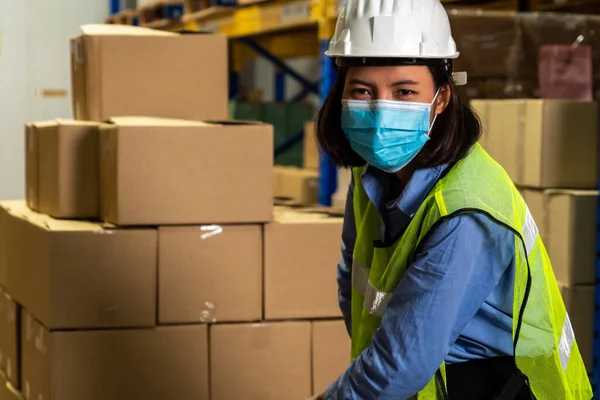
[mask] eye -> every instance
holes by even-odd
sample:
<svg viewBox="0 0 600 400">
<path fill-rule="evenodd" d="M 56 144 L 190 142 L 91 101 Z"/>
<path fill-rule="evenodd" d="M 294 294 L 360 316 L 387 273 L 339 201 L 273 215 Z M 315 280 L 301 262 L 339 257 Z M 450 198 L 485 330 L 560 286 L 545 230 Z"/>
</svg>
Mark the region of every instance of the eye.
<svg viewBox="0 0 600 400">
<path fill-rule="evenodd" d="M 369 89 L 365 88 L 353 88 L 351 92 L 354 98 L 355 97 L 359 98 L 370 97 L 371 95 L 371 93 Z"/>
<path fill-rule="evenodd" d="M 401 89 L 397 91 L 396 94 L 399 97 L 404 97 L 412 95 L 416 93 L 416 92 L 413 91 L 408 89 Z"/>
</svg>

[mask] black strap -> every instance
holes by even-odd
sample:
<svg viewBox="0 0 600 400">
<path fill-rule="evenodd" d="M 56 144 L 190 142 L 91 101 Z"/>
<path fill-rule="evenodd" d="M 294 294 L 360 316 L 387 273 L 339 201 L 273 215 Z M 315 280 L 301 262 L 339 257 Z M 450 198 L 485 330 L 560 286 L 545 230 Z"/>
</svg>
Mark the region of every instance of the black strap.
<svg viewBox="0 0 600 400">
<path fill-rule="evenodd" d="M 528 387 L 528 378 L 522 373 L 518 372 L 511 375 L 511 376 L 505 385 L 502 390 L 493 400 L 512 400 L 516 399 L 521 392 L 525 385 Z M 532 394 L 531 396 L 532 400 L 534 397 Z M 527 390 L 531 393 L 529 389 Z"/>
</svg>

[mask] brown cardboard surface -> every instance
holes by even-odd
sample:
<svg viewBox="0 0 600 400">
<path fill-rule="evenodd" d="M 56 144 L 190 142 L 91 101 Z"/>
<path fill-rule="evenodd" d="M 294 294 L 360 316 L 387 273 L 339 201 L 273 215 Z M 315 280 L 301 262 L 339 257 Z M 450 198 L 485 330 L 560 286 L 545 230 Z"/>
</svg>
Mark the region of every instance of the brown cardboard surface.
<svg viewBox="0 0 600 400">
<path fill-rule="evenodd" d="M 559 44 L 570 45 L 580 43 L 597 48 L 598 44 L 597 32 L 600 24 L 600 17 L 593 15 L 581 15 L 558 13 L 531 13 L 507 11 L 492 11 L 477 9 L 462 8 L 452 10 L 449 14 L 453 37 L 461 54 L 455 63 L 455 69 L 468 71 L 469 78 L 508 78 L 514 82 L 537 80 L 539 48 L 546 44 Z M 593 75 L 596 80 L 600 74 L 598 55 L 594 54 L 593 63 L 595 67 Z"/>
<path fill-rule="evenodd" d="M 145 327 L 155 325 L 156 306 L 157 231 L 153 229 L 135 229 L 121 230 L 91 222 L 59 220 L 22 208 L 15 208 L 11 209 L 8 230 L 10 248 L 7 291 L 50 329 L 66 329 L 112 327 Z"/>
<path fill-rule="evenodd" d="M 33 182 L 28 182 L 27 187 L 33 189 L 37 183 L 37 210 L 57 218 L 98 218 L 98 138 L 99 124 L 79 121 L 57 120 L 50 123 L 33 124 L 35 143 L 37 144 L 38 172 Z"/>
<path fill-rule="evenodd" d="M 4 287 L 17 302 L 22 302 L 25 297 L 25 292 L 28 273 L 28 261 L 25 257 L 32 254 L 27 246 L 29 222 L 18 216 L 28 213 L 32 215 L 32 219 L 35 219 L 38 214 L 30 211 L 24 201 L 10 201 L 0 203 L 0 234 L 3 230 L 4 240 L 3 239 L 4 249 L 4 266 L 2 272 L 2 277 L 4 280 Z"/>
<path fill-rule="evenodd" d="M 319 170 L 320 160 L 320 153 L 315 134 L 315 124 L 313 121 L 305 122 L 304 133 L 304 139 L 303 144 L 304 148 L 303 159 L 303 167 L 307 169 L 315 170 Z"/>
<path fill-rule="evenodd" d="M 343 320 L 338 320 L 334 321 L 316 321 L 312 323 L 312 361 L 313 383 L 313 394 L 322 394 L 330 385 L 336 381 L 340 374 L 346 370 L 350 363 L 350 357 L 351 341 Z"/>
<path fill-rule="evenodd" d="M 561 100 L 544 100 L 522 99 L 520 100 L 473 100 L 471 104 L 482 118 L 484 129 L 482 144 L 492 157 L 503 166 L 515 184 L 528 187 L 550 188 L 592 189 L 597 187 L 598 173 L 598 104 L 594 102 L 584 102 Z"/>
<path fill-rule="evenodd" d="M 292 204 L 310 205 L 318 203 L 319 179 L 319 172 L 314 170 L 283 166 L 274 166 L 275 177 L 274 196 L 278 199 L 285 200 Z"/>
<path fill-rule="evenodd" d="M 200 120 L 210 119 L 221 120 L 227 118 L 228 99 L 227 94 L 228 79 L 227 38 L 219 34 L 188 34 L 182 35 L 141 28 L 112 25 L 108 26 L 83 26 L 83 34 L 71 41 L 71 57 L 73 110 L 77 120 L 103 121 L 115 116 L 140 115 L 173 118 L 184 118 Z"/>
<path fill-rule="evenodd" d="M 336 267 L 341 257 L 340 251 L 342 218 L 329 216 L 323 213 L 311 213 L 294 210 L 275 212 L 275 222 L 265 225 L 264 232 L 265 259 L 264 274 L 265 319 L 283 319 L 337 317 L 341 315 L 337 298 Z"/>
<path fill-rule="evenodd" d="M 12 298 L 6 293 L 0 290 L 0 369 L 9 381 L 16 387 L 20 387 L 20 308 Z"/>
<path fill-rule="evenodd" d="M 193 400 L 208 400 L 208 345 L 206 325 L 191 325 L 176 327 L 162 327 L 151 329 L 50 332 L 25 312 L 23 319 L 23 391 L 27 399 L 64 400 L 127 400 L 134 399 L 157 400 L 171 399 Z"/>
<path fill-rule="evenodd" d="M 262 227 L 258 225 L 219 225 L 197 227 L 159 227 L 159 268 L 158 272 L 159 292 L 158 319 L 160 324 L 205 322 L 213 322 L 256 321 L 262 319 Z"/>
<path fill-rule="evenodd" d="M 8 244 L 9 240 L 8 233 L 8 227 L 10 215 L 8 213 L 3 207 L 3 203 L 0 203 L 0 287 L 6 287 L 7 283 L 8 263 Z"/>
<path fill-rule="evenodd" d="M 598 195 L 597 191 L 548 190 L 544 191 L 525 189 L 523 195 L 538 227 L 542 239 L 549 255 L 557 280 L 566 284 L 591 284 L 595 283 L 596 231 L 596 219 Z"/>
<path fill-rule="evenodd" d="M 25 125 L 25 191 L 26 201 L 29 207 L 34 210 L 37 210 L 38 206 L 38 150 L 36 136 L 36 130 L 33 125 L 29 123 Z"/>
<path fill-rule="evenodd" d="M 273 135 L 271 126 L 259 123 L 204 123 L 176 120 L 144 119 L 115 119 L 113 124 L 101 127 L 100 155 L 100 174 L 101 218 L 117 225 L 158 225 L 232 223 L 256 223 L 268 221 L 272 218 L 273 178 Z"/>
<path fill-rule="evenodd" d="M 4 373 L 0 372 L 0 400 L 21 400 L 24 398 L 21 394 L 7 379 Z"/>
<path fill-rule="evenodd" d="M 594 285 L 569 286 L 559 283 L 564 302 L 574 331 L 577 343 L 588 373 L 591 373 L 593 369 L 593 352 L 594 330 L 594 303 L 595 289 Z"/>
<path fill-rule="evenodd" d="M 213 325 L 210 329 L 211 379 L 211 400 L 229 400 L 234 399 L 257 400 L 306 399 L 311 395 L 311 322 L 282 322 L 278 323 Z"/>
</svg>

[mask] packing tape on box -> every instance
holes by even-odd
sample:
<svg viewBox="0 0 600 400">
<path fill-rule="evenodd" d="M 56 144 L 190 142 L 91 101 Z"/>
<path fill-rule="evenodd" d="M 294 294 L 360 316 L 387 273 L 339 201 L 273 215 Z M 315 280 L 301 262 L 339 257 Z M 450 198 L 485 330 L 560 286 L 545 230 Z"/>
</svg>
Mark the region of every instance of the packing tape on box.
<svg viewBox="0 0 600 400">
<path fill-rule="evenodd" d="M 44 338 L 44 334 L 45 334 L 43 326 L 39 326 L 38 335 L 36 335 L 35 343 L 36 347 L 42 354 L 46 354 L 47 351 Z"/>
<path fill-rule="evenodd" d="M 200 227 L 200 230 L 205 233 L 201 233 L 201 239 L 207 239 L 222 233 L 224 231 L 223 230 L 222 226 L 218 225 L 205 225 Z"/>
</svg>

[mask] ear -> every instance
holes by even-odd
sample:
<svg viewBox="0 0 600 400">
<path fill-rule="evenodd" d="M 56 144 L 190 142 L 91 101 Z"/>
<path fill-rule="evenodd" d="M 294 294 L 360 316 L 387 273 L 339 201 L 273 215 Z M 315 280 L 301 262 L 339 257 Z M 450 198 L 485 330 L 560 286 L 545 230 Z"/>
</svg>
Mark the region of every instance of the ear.
<svg viewBox="0 0 600 400">
<path fill-rule="evenodd" d="M 435 115 L 441 114 L 446 108 L 450 101 L 451 95 L 451 87 L 447 84 L 440 88 L 440 91 L 437 98 L 434 111 Z"/>
</svg>

